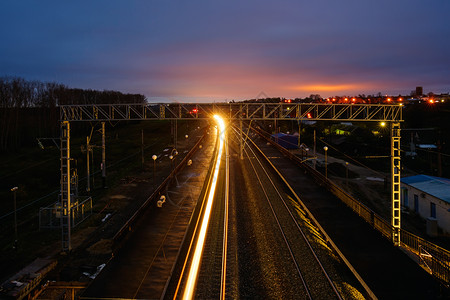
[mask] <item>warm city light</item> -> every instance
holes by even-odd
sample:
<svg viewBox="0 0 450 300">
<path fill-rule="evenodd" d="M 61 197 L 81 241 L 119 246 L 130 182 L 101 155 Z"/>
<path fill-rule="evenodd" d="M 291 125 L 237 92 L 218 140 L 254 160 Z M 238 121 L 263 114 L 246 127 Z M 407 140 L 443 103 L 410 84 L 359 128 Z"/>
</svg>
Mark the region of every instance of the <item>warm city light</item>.
<svg viewBox="0 0 450 300">
<path fill-rule="evenodd" d="M 218 123 L 219 137 L 219 149 L 217 159 L 214 170 L 213 177 L 210 190 L 208 196 L 205 211 L 201 225 L 199 234 L 195 248 L 192 263 L 190 267 L 188 278 L 183 296 L 183 299 L 192 299 L 194 292 L 196 283 L 202 255 L 211 212 L 215 192 L 217 183 L 221 160 L 222 155 L 224 146 L 225 134 L 225 123 L 223 119 L 218 115 L 214 115 L 214 117 Z"/>
</svg>

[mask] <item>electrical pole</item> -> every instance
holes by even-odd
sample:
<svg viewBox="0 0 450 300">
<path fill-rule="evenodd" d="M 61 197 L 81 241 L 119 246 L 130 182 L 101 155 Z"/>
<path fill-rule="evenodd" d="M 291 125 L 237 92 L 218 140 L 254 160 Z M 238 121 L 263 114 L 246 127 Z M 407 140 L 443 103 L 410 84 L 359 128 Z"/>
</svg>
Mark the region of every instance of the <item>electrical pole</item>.
<svg viewBox="0 0 450 300">
<path fill-rule="evenodd" d="M 315 171 L 316 169 L 316 162 L 317 158 L 316 151 L 316 131 L 314 128 L 313 143 L 314 151 L 313 149 L 315 159 L 313 161 L 313 165 Z"/>
<path fill-rule="evenodd" d="M 105 122 L 102 122 L 102 165 L 101 163 L 102 169 L 102 184 L 103 188 L 106 188 L 106 154 L 105 135 Z"/>
<path fill-rule="evenodd" d="M 10 190 L 14 193 L 14 225 L 15 237 L 13 249 L 17 250 L 18 242 L 17 222 L 17 214 L 16 197 L 16 192 L 18 189 L 18 187 L 14 187 Z"/>
<path fill-rule="evenodd" d="M 348 170 L 349 162 L 345 162 L 346 168 L 346 188 L 348 192 Z"/>
<path fill-rule="evenodd" d="M 177 119 L 175 119 L 174 135 L 174 147 L 176 150 L 177 146 Z"/>
<path fill-rule="evenodd" d="M 141 130 L 141 159 L 142 169 L 144 169 L 144 133 L 142 128 Z"/>
<path fill-rule="evenodd" d="M 298 120 L 298 136 L 299 134 L 298 141 L 298 146 L 300 149 L 301 143 L 301 120 Z"/>
<path fill-rule="evenodd" d="M 401 215 L 401 197 L 400 193 L 401 177 L 400 175 L 401 171 L 400 162 L 401 164 L 400 147 L 400 141 L 401 137 L 400 132 L 400 123 L 391 123 L 391 199 L 392 207 L 391 224 L 393 229 L 392 236 L 393 241 L 394 245 L 399 246 L 400 244 Z"/>
<path fill-rule="evenodd" d="M 441 144 L 439 139 L 437 142 L 438 157 L 437 161 L 438 173 L 438 177 L 442 177 L 442 161 Z"/>
<path fill-rule="evenodd" d="M 86 140 L 86 144 L 87 166 L 87 184 L 86 191 L 89 192 L 90 192 L 90 162 L 89 164 L 90 158 L 90 147 L 89 138 L 88 136 Z"/>
<path fill-rule="evenodd" d="M 62 121 L 60 125 L 61 133 L 60 139 L 61 147 L 60 145 L 61 157 L 61 218 L 62 240 L 62 250 L 66 252 L 71 251 L 71 216 L 72 214 L 71 197 L 70 170 L 71 172 L 70 163 L 71 159 L 70 154 L 70 123 L 67 121 Z"/>
</svg>

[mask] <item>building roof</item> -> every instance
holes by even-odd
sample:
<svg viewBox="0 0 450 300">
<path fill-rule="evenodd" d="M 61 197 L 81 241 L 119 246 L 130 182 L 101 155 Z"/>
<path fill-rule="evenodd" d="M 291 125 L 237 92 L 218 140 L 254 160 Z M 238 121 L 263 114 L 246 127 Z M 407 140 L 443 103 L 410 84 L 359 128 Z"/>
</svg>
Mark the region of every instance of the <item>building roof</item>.
<svg viewBox="0 0 450 300">
<path fill-rule="evenodd" d="M 426 175 L 417 175 L 415 176 L 406 177 L 401 179 L 401 182 L 409 185 L 430 195 L 440 199 L 450 204 L 450 179 L 437 177 Z"/>
<path fill-rule="evenodd" d="M 422 149 L 437 149 L 437 146 L 433 144 L 417 144 L 418 147 Z"/>
</svg>

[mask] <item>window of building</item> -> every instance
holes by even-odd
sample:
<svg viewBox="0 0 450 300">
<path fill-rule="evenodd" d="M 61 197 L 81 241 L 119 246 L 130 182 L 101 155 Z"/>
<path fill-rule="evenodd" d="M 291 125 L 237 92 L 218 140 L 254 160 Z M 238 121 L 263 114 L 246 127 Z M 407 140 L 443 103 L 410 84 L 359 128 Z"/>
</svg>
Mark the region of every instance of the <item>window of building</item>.
<svg viewBox="0 0 450 300">
<path fill-rule="evenodd" d="M 402 188 L 403 194 L 403 206 L 405 207 L 409 207 L 408 193 L 408 189 L 404 188 Z"/>
<path fill-rule="evenodd" d="M 414 194 L 414 210 L 417 214 L 419 211 L 419 198 L 417 194 Z"/>
<path fill-rule="evenodd" d="M 435 218 L 436 218 L 436 204 L 431 202 L 430 203 L 430 217 Z"/>
</svg>

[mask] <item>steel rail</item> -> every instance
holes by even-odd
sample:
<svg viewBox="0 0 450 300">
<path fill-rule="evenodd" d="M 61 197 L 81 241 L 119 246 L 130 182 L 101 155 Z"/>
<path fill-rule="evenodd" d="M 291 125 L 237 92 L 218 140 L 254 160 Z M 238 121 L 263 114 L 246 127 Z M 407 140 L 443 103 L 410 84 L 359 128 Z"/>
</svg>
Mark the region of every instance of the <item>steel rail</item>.
<svg viewBox="0 0 450 300">
<path fill-rule="evenodd" d="M 227 257 L 228 235 L 228 212 L 229 190 L 229 155 L 228 140 L 228 136 L 225 137 L 226 165 L 225 164 L 226 171 L 225 182 L 225 186 L 224 221 L 223 245 L 222 250 L 222 260 L 221 281 L 220 298 L 221 300 L 225 299 L 226 276 L 227 264 Z"/>
<path fill-rule="evenodd" d="M 330 237 L 321 226 L 313 215 L 281 173 L 270 160 L 268 162 L 274 170 L 283 181 L 286 186 L 308 216 L 326 239 L 327 241 L 345 264 L 363 287 L 371 299 L 377 299 L 376 295 L 375 295 L 356 270 L 347 259 Z M 280 152 L 291 160 L 298 162 L 293 154 L 277 144 L 267 137 L 261 134 L 261 132 L 252 128 L 258 135 L 268 142 Z M 390 224 L 385 221 L 382 218 L 378 218 L 380 227 L 373 225 L 375 229 L 379 230 L 386 238 L 386 234 L 383 230 L 383 225 L 390 229 Z M 317 171 L 306 165 L 304 165 L 310 173 L 320 182 L 324 182 L 323 175 L 319 176 Z M 364 209 L 368 209 L 361 203 L 353 199 L 354 203 L 357 203 L 358 207 L 362 207 Z M 345 200 L 341 199 L 344 203 L 358 213 L 353 206 L 349 204 Z M 359 214 L 363 219 L 364 215 Z M 259 148 L 258 148 L 261 152 L 263 151 Z M 407 231 L 403 231 L 404 234 Z"/>
<path fill-rule="evenodd" d="M 225 139 L 225 130 L 226 128 L 224 120 L 218 115 L 213 115 L 218 124 L 217 128 L 219 135 L 219 142 L 216 162 L 214 167 L 212 183 L 208 195 L 205 210 L 202 219 L 199 231 L 197 235 L 197 239 L 190 267 L 186 284 L 183 295 L 183 299 L 191 299 L 194 297 L 195 287 L 197 283 L 198 276 L 204 249 L 205 249 L 205 242 L 209 226 L 215 195 L 220 169 L 221 162 L 224 149 Z"/>
<path fill-rule="evenodd" d="M 244 147 L 244 151 L 249 160 L 249 161 L 255 174 L 263 192 L 271 210 L 275 220 L 282 235 L 285 243 L 289 252 L 296 269 L 304 287 L 307 295 L 309 299 L 313 299 L 309 288 L 300 269 L 300 267 L 295 257 L 291 246 L 288 241 L 285 233 L 275 212 L 269 197 L 260 177 L 255 167 L 250 158 L 248 151 Z M 253 151 L 252 151 L 256 159 L 258 159 Z M 237 133 L 237 131 L 234 127 L 235 133 Z M 273 185 L 275 188 L 276 189 L 275 185 Z M 253 149 L 248 148 L 251 150 Z M 260 164 L 263 169 L 262 165 Z"/>
<path fill-rule="evenodd" d="M 190 255 L 197 233 L 201 217 L 203 214 L 206 204 L 206 199 L 210 189 L 213 178 L 214 171 L 213 167 L 216 163 L 219 144 L 219 135 L 217 135 L 216 142 L 216 149 L 214 154 L 214 158 L 211 163 L 211 168 L 207 182 L 207 186 L 203 195 L 203 198 L 201 202 L 201 208 L 198 217 L 196 221 L 191 240 L 190 241 L 188 249 L 183 265 L 181 273 L 179 277 L 173 299 L 176 299 L 183 280 L 184 273 L 189 259 Z"/>
<path fill-rule="evenodd" d="M 196 286 L 205 243 L 206 235 L 208 230 L 210 217 L 214 200 L 215 192 L 220 169 L 220 163 L 222 158 L 222 154 L 224 150 L 224 136 L 220 136 L 224 133 L 225 126 L 223 120 L 219 116 L 215 116 L 219 124 L 218 128 L 218 132 L 215 152 L 211 171 L 208 178 L 207 187 L 203 196 L 201 208 L 195 225 L 189 245 L 177 283 L 173 299 L 176 299 L 183 285 L 184 290 L 182 294 L 183 299 L 192 299 L 194 296 Z"/>
<path fill-rule="evenodd" d="M 343 299 L 342 298 L 335 285 L 332 281 L 330 277 L 325 269 L 322 264 L 311 244 L 305 234 L 303 230 L 300 226 L 298 222 L 295 218 L 275 184 L 270 177 L 267 171 L 263 166 L 261 162 L 257 157 L 256 154 L 250 146 L 249 148 L 253 153 L 257 159 L 258 163 L 260 164 L 262 169 L 273 186 L 278 195 L 282 202 L 286 210 L 289 214 L 292 220 L 301 234 L 307 245 L 314 257 L 316 261 L 320 267 L 328 282 L 339 299 Z M 250 140 L 254 147 L 260 149 L 248 135 L 246 140 Z M 269 160 L 262 151 L 258 151 L 265 159 L 267 161 Z M 249 146 L 251 145 L 246 142 Z"/>
<path fill-rule="evenodd" d="M 362 286 L 367 293 L 371 299 L 377 299 L 376 295 L 374 294 L 370 288 L 352 265 L 340 250 L 331 238 L 322 227 L 318 222 L 314 216 L 307 207 L 302 201 L 292 187 L 284 177 L 281 173 L 269 159 L 268 162 L 272 168 L 278 175 L 282 180 L 285 186 L 288 188 L 295 199 L 305 212 L 308 217 L 318 229 L 325 238 L 328 244 L 330 244 L 333 249 Z M 296 158 L 293 154 L 277 144 L 265 136 L 261 134 L 259 130 L 252 128 L 257 134 L 268 142 L 279 151 L 287 157 L 292 160 L 296 161 Z M 322 182 L 324 179 L 318 176 L 319 173 L 306 165 L 303 166 L 306 166 L 313 176 L 315 178 Z M 380 228 L 374 227 L 377 229 L 384 235 L 386 234 Z M 388 224 L 384 220 L 380 219 L 381 224 Z M 342 199 L 341 200 L 345 203 L 352 208 L 353 207 Z M 359 205 L 364 207 L 364 205 L 354 200 Z M 261 153 L 263 151 L 259 148 L 258 148 Z M 363 217 L 362 215 L 359 216 Z"/>
<path fill-rule="evenodd" d="M 282 202 L 286 210 L 289 214 L 292 220 L 301 234 L 308 247 L 315 259 L 323 273 L 329 284 L 332 287 L 333 291 L 339 299 L 343 299 L 342 298 L 336 287 L 332 281 L 329 275 L 323 266 L 321 262 L 311 244 L 307 238 L 303 230 L 293 215 L 286 202 L 273 181 L 267 171 L 264 167 L 261 161 L 257 156 L 253 149 L 252 149 L 247 141 L 250 140 L 254 147 L 259 150 L 259 153 L 264 157 L 267 162 L 268 158 L 264 154 L 248 135 L 244 134 L 246 137 L 246 143 L 251 151 L 267 177 L 274 188 L 274 189 Z M 272 210 L 273 211 L 272 205 L 270 205 Z"/>
</svg>

